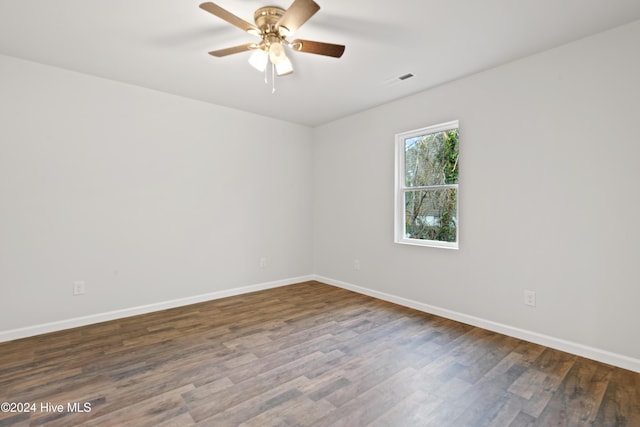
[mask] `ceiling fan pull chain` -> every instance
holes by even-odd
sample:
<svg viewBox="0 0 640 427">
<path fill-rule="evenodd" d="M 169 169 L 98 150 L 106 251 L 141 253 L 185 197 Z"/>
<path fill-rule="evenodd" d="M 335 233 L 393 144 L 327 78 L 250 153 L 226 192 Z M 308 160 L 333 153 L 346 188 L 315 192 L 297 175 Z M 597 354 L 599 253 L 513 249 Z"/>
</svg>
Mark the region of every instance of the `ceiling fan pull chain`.
<svg viewBox="0 0 640 427">
<path fill-rule="evenodd" d="M 275 66 L 272 62 L 271 64 L 271 68 L 272 90 L 272 94 L 276 93 L 275 92 Z"/>
</svg>

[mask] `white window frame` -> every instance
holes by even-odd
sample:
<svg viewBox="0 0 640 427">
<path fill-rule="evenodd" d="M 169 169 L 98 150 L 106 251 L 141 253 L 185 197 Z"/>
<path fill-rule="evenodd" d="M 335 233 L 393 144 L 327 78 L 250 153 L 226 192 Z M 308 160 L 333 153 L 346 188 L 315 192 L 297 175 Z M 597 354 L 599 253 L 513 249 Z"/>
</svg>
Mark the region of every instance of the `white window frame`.
<svg viewBox="0 0 640 427">
<path fill-rule="evenodd" d="M 458 120 L 448 122 L 397 134 L 395 136 L 395 149 L 396 153 L 395 157 L 396 165 L 395 188 L 395 207 L 394 222 L 395 226 L 394 239 L 395 243 L 451 249 L 459 249 L 459 231 L 460 227 L 459 194 L 459 184 L 452 184 L 418 187 L 406 187 L 405 174 L 405 140 L 419 136 L 455 129 L 459 130 L 459 124 Z M 409 191 L 441 189 L 447 188 L 455 188 L 457 196 L 456 199 L 456 216 L 457 220 L 456 231 L 456 242 L 450 242 L 410 238 L 406 237 L 405 232 L 406 226 L 405 222 L 406 218 L 405 213 L 405 193 Z"/>
</svg>

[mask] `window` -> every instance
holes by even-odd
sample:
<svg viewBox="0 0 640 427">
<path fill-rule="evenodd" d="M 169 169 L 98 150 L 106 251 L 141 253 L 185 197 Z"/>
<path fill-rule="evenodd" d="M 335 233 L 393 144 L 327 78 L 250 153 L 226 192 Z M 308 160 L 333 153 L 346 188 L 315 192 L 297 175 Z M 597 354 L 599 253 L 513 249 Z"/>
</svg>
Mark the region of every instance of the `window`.
<svg viewBox="0 0 640 427">
<path fill-rule="evenodd" d="M 458 249 L 458 187 L 459 153 L 458 121 L 453 121 L 396 135 L 396 197 L 395 220 L 395 242 L 410 244 Z"/>
</svg>

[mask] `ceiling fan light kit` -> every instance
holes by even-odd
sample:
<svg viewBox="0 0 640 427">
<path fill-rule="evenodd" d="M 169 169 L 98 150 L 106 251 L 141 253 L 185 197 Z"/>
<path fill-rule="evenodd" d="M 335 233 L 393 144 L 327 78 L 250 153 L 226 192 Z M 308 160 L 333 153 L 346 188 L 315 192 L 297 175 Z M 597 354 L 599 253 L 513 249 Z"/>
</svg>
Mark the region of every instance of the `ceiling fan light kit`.
<svg viewBox="0 0 640 427">
<path fill-rule="evenodd" d="M 264 72 L 266 68 L 269 58 L 267 53 L 262 49 L 258 49 L 253 52 L 249 58 L 249 64 L 259 71 Z"/>
<path fill-rule="evenodd" d="M 200 8 L 209 12 L 235 26 L 262 39 L 257 43 L 250 43 L 209 52 L 211 56 L 221 57 L 250 50 L 254 50 L 249 58 L 249 64 L 261 72 L 266 72 L 268 62 L 272 64 L 272 72 L 280 76 L 285 76 L 293 73 L 293 65 L 286 52 L 285 47 L 297 51 L 339 58 L 344 54 L 345 46 L 321 42 L 297 39 L 291 42 L 285 40 L 321 8 L 312 0 L 295 0 L 287 10 L 274 6 L 262 7 L 254 12 L 254 25 L 236 16 L 219 6 L 211 2 L 201 3 Z"/>
<path fill-rule="evenodd" d="M 285 59 L 275 65 L 276 73 L 279 76 L 285 76 L 290 74 L 293 73 L 293 66 L 291 61 L 287 58 L 285 58 Z"/>
</svg>

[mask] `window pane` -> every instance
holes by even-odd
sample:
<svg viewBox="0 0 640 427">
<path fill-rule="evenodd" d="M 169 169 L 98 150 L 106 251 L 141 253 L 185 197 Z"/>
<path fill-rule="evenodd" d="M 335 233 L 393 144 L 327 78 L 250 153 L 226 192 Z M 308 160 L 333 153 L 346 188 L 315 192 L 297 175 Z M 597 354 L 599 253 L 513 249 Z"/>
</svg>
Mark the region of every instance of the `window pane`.
<svg viewBox="0 0 640 427">
<path fill-rule="evenodd" d="M 422 191 L 405 191 L 405 238 L 452 242 L 456 242 L 457 238 L 457 188 L 447 188 Z"/>
<path fill-rule="evenodd" d="M 404 139 L 405 161 L 405 187 L 427 186 L 458 183 L 458 134 L 457 129 L 445 131 Z"/>
</svg>

